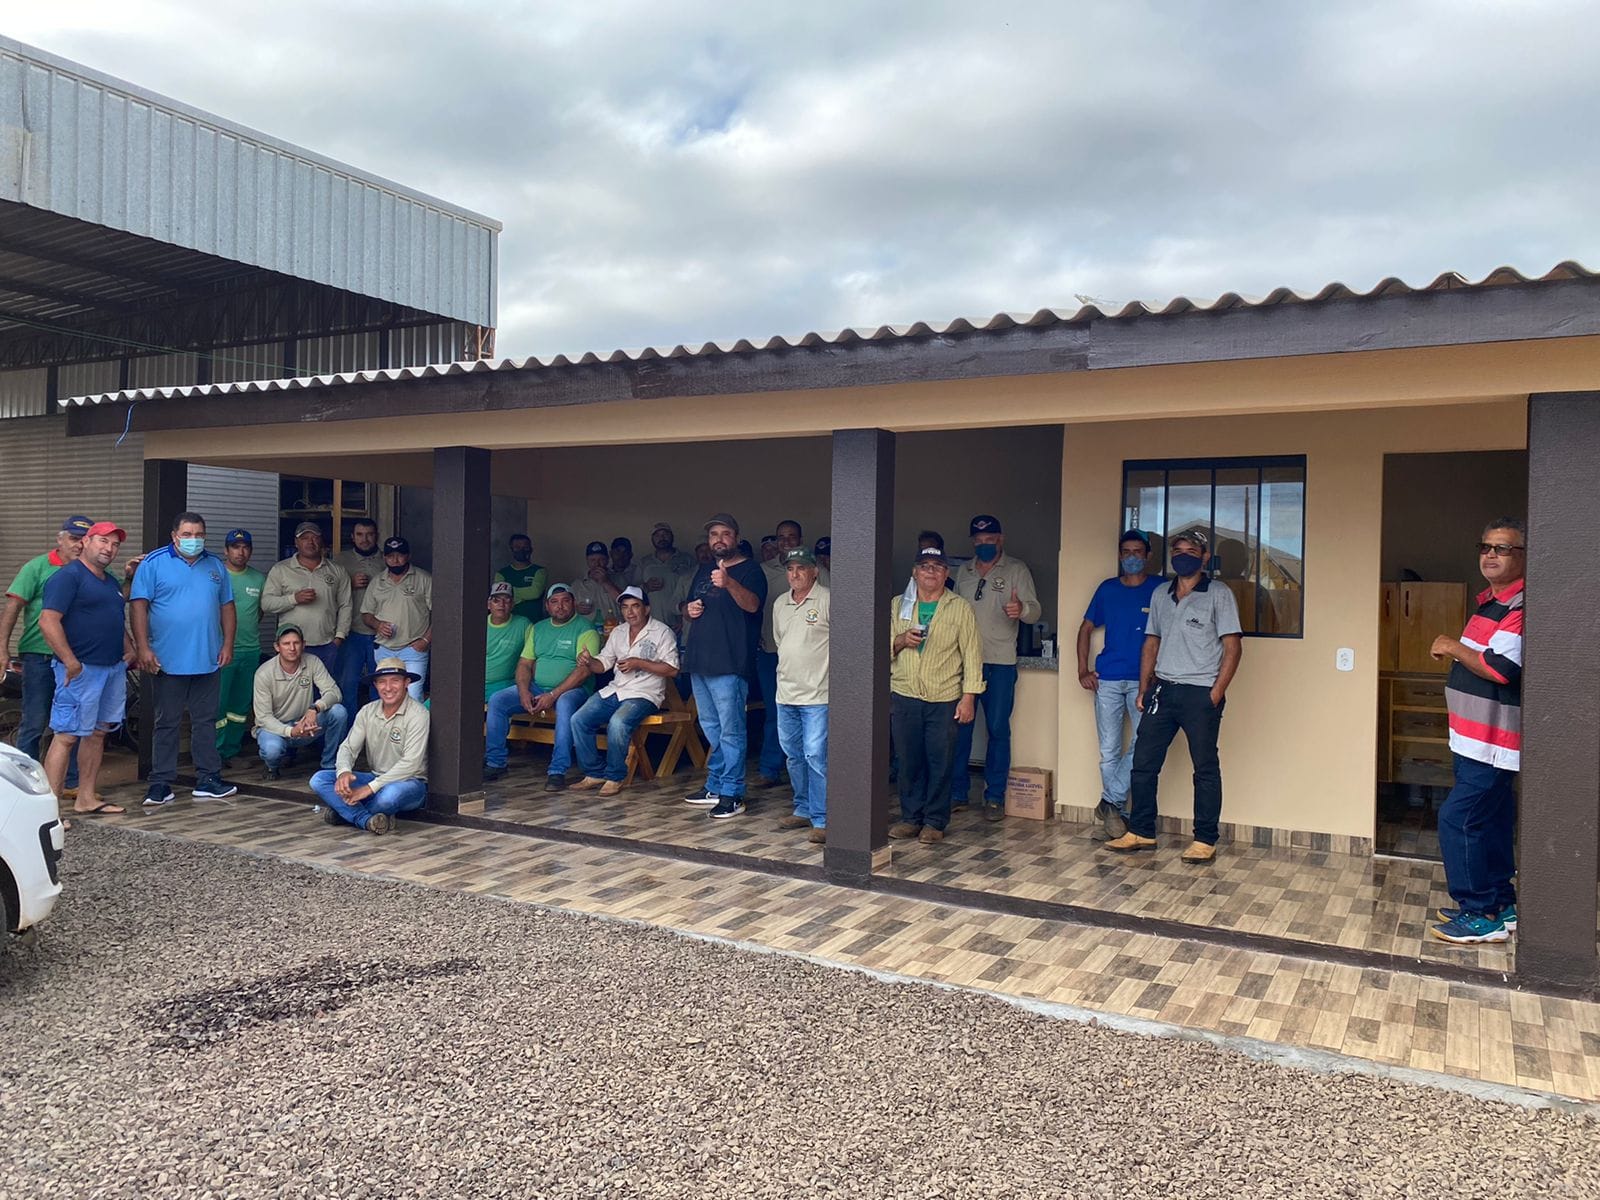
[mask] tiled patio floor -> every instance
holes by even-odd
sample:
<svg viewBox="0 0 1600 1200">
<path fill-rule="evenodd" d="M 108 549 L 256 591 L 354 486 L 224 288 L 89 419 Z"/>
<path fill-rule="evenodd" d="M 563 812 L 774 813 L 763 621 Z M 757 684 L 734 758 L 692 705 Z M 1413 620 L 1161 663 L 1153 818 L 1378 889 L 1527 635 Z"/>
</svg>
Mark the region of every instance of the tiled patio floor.
<svg viewBox="0 0 1600 1200">
<path fill-rule="evenodd" d="M 320 824 L 303 805 L 247 796 L 201 805 L 181 791 L 177 805 L 101 821 L 333 869 L 637 920 L 689 932 L 721 936 L 852 965 L 1228 1034 L 1338 1052 L 1359 1058 L 1593 1100 L 1600 1099 L 1600 1005 L 1436 979 L 1302 958 L 950 906 L 812 881 L 479 829 L 406 822 L 385 839 Z M 763 814 L 727 824 L 784 846 Z M 626 799 L 667 820 L 668 798 L 639 791 Z M 547 812 L 574 813 L 576 800 L 558 799 Z M 115 790 L 118 800 L 137 802 L 137 788 Z M 996 834 L 1008 843 L 1025 832 L 1010 827 Z M 508 798 L 501 813 L 533 802 Z"/>
</svg>

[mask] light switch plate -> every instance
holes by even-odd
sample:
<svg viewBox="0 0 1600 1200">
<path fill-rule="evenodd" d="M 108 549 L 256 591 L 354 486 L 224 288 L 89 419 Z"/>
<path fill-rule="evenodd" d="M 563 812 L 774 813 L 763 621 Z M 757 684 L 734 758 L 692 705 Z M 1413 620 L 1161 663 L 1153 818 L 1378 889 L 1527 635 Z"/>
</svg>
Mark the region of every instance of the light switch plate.
<svg viewBox="0 0 1600 1200">
<path fill-rule="evenodd" d="M 1349 672 L 1355 669 L 1355 651 L 1351 648 L 1339 648 L 1336 652 L 1336 669 L 1342 672 Z"/>
</svg>

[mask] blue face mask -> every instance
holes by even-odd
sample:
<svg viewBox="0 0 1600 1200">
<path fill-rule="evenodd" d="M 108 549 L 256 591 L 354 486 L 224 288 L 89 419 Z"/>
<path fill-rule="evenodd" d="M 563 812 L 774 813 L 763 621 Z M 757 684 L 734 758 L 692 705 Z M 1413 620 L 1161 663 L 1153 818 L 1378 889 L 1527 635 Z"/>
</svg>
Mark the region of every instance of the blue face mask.
<svg viewBox="0 0 1600 1200">
<path fill-rule="evenodd" d="M 1177 554 L 1172 557 L 1172 565 L 1175 572 L 1180 578 L 1186 578 L 1200 571 L 1204 564 L 1203 559 L 1198 556 L 1190 554 Z"/>
<path fill-rule="evenodd" d="M 177 543 L 179 551 L 183 556 L 191 558 L 196 557 L 203 552 L 206 540 L 202 537 L 189 537 L 179 538 Z"/>
<path fill-rule="evenodd" d="M 999 556 L 1000 548 L 997 544 L 985 543 L 975 546 L 975 557 L 982 562 L 992 562 Z"/>
<path fill-rule="evenodd" d="M 1143 573 L 1146 567 L 1146 558 L 1139 556 L 1125 556 L 1120 559 L 1120 567 L 1123 574 L 1132 576 Z"/>
</svg>

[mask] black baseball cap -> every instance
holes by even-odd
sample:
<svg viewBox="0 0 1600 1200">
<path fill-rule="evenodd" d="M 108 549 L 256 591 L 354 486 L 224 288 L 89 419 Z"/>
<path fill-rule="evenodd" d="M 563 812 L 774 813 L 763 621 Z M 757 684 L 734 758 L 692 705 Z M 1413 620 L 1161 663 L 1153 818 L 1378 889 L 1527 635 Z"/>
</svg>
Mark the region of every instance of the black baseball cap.
<svg viewBox="0 0 1600 1200">
<path fill-rule="evenodd" d="M 1003 532 L 999 519 L 990 514 L 979 514 L 972 518 L 969 527 L 969 537 L 981 534 L 998 534 Z"/>
<path fill-rule="evenodd" d="M 815 542 L 813 550 L 814 554 L 820 556 L 827 555 L 831 555 L 831 537 L 825 536 L 820 538 Z"/>
<path fill-rule="evenodd" d="M 382 551 L 384 555 L 399 553 L 408 555 L 412 552 L 409 543 L 405 538 L 396 536 L 388 539 L 383 543 Z"/>
<path fill-rule="evenodd" d="M 585 556 L 596 555 L 596 554 L 609 556 L 609 550 L 606 544 L 601 541 L 592 541 L 586 545 Z"/>
<path fill-rule="evenodd" d="M 935 547 L 926 547 L 919 550 L 914 561 L 914 565 L 919 565 L 925 562 L 935 562 L 948 567 L 949 561 L 943 550 Z"/>
<path fill-rule="evenodd" d="M 611 546 L 613 549 L 618 548 L 625 548 L 631 551 L 632 547 L 631 540 L 624 536 L 620 536 L 613 539 Z"/>
</svg>

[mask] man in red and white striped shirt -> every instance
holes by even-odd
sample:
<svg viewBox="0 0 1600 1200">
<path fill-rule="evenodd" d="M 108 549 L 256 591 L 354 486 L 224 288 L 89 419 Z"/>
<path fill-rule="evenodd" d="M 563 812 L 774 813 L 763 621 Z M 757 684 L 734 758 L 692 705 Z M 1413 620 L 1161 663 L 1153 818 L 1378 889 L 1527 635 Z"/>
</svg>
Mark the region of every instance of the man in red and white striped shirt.
<svg viewBox="0 0 1600 1200">
<path fill-rule="evenodd" d="M 1520 519 L 1502 518 L 1489 523 L 1478 546 L 1480 571 L 1490 586 L 1477 597 L 1477 606 L 1459 639 L 1440 634 L 1430 648 L 1434 659 L 1453 659 L 1446 692 L 1455 783 L 1438 814 L 1439 835 L 1449 889 L 1456 906 L 1438 911 L 1443 923 L 1432 927 L 1434 937 L 1460 944 L 1505 941 L 1516 926 L 1514 875 L 1515 781 L 1521 750 L 1521 686 L 1526 528 Z"/>
</svg>

